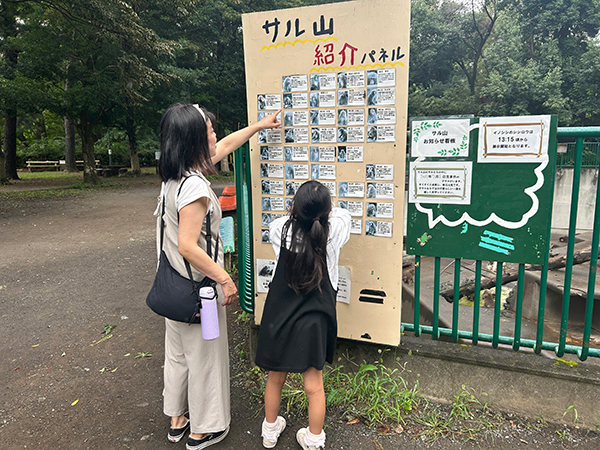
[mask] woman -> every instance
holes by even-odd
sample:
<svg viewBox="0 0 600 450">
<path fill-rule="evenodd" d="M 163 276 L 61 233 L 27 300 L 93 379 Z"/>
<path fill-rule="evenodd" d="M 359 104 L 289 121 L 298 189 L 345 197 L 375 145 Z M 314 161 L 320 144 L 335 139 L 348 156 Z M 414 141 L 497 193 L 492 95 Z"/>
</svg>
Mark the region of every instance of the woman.
<svg viewBox="0 0 600 450">
<path fill-rule="evenodd" d="M 279 111 L 246 128 L 233 133 L 218 142 L 213 127 L 214 116 L 199 106 L 188 104 L 174 104 L 164 113 L 161 123 L 159 173 L 163 182 L 159 202 L 155 215 L 160 216 L 163 196 L 165 200 L 165 224 L 163 248 L 172 266 L 181 274 L 187 277 L 183 257 L 191 264 L 194 279 L 199 281 L 206 275 L 218 283 L 218 294 L 223 306 L 231 304 L 237 297 L 237 288 L 229 275 L 223 268 L 222 244 L 218 235 L 221 218 L 221 211 L 218 199 L 205 176 L 216 172 L 214 164 L 227 156 L 260 130 L 281 126 L 277 119 Z M 178 443 L 189 429 L 190 433 L 186 446 L 187 450 L 200 450 L 223 440 L 228 433 L 230 424 L 229 367 L 225 308 L 218 308 L 220 337 L 211 341 L 202 340 L 201 325 L 173 321 L 165 318 L 164 413 L 171 418 L 168 440 Z M 206 252 L 206 231 L 205 216 L 210 212 L 212 247 L 219 239 L 217 263 Z M 157 217 L 157 243 L 160 235 L 160 217 Z"/>
</svg>

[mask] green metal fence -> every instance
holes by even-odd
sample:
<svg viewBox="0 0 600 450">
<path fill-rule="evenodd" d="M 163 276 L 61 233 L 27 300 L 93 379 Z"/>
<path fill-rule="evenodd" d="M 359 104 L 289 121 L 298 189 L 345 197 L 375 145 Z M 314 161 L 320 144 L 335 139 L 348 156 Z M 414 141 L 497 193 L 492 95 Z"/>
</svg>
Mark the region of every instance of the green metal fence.
<svg viewBox="0 0 600 450">
<path fill-rule="evenodd" d="M 585 145 L 584 138 L 600 138 L 600 127 L 588 128 L 558 128 L 558 137 L 576 138 L 573 164 L 574 170 L 574 178 L 571 203 L 563 294 L 559 337 L 558 342 L 548 342 L 544 340 L 544 329 L 549 257 L 547 252 L 541 273 L 540 282 L 536 339 L 521 339 L 522 323 L 523 291 L 525 272 L 525 264 L 520 264 L 518 268 L 517 290 L 514 323 L 514 332 L 509 336 L 500 334 L 501 304 L 501 289 L 495 291 L 492 334 L 479 332 L 480 312 L 480 301 L 474 301 L 472 331 L 460 330 L 458 326 L 461 259 L 454 260 L 454 274 L 452 312 L 452 328 L 439 327 L 441 258 L 436 257 L 434 263 L 433 326 L 420 325 L 421 285 L 420 287 L 422 258 L 415 257 L 414 318 L 413 323 L 402 323 L 403 332 L 413 332 L 416 337 L 425 334 L 431 334 L 434 340 L 447 335 L 455 342 L 459 339 L 470 341 L 475 345 L 481 342 L 491 342 L 493 347 L 503 344 L 510 345 L 516 351 L 522 347 L 531 348 L 538 354 L 543 350 L 553 350 L 559 358 L 566 353 L 576 354 L 582 362 L 590 356 L 600 357 L 598 348 L 590 348 L 600 228 L 600 203 L 597 189 L 591 250 L 583 332 L 581 336 L 581 345 L 566 345 L 567 337 L 576 228 L 576 222 L 579 200 L 580 176 Z M 476 261 L 474 293 L 479 293 L 482 279 L 482 261 Z M 496 286 L 502 286 L 503 264 L 498 262 L 496 274 Z M 547 221 L 552 222 L 552 209 Z M 550 229 L 546 240 L 550 243 Z"/>
<path fill-rule="evenodd" d="M 567 143 L 558 144 L 557 163 L 556 165 L 558 169 L 570 167 L 574 167 L 577 153 L 577 142 L 569 142 Z M 582 162 L 581 167 L 598 167 L 600 162 L 600 142 L 584 142 L 583 145 L 582 156 Z"/>
<path fill-rule="evenodd" d="M 440 326 L 440 300 L 441 276 L 441 257 L 434 257 L 432 325 L 420 325 L 421 285 L 421 270 L 424 257 L 415 257 L 414 294 L 414 318 L 412 323 L 401 322 L 402 332 L 412 332 L 416 336 L 431 335 L 433 339 L 448 337 L 453 341 L 472 342 L 473 346 L 481 342 L 490 342 L 494 348 L 501 344 L 512 346 L 515 351 L 528 347 L 539 354 L 543 350 L 554 351 L 559 358 L 566 353 L 575 354 L 582 362 L 589 357 L 600 357 L 599 348 L 590 348 L 600 229 L 600 181 L 597 189 L 589 268 L 584 325 L 580 340 L 581 345 L 567 344 L 567 337 L 577 214 L 579 203 L 579 193 L 580 175 L 585 151 L 598 143 L 585 143 L 584 139 L 600 139 L 600 127 L 582 128 L 558 128 L 558 137 L 575 139 L 573 155 L 574 180 L 572 194 L 564 282 L 564 290 L 558 342 L 544 341 L 549 253 L 546 255 L 540 278 L 539 299 L 535 339 L 522 338 L 522 317 L 525 264 L 518 265 L 517 288 L 513 333 L 501 335 L 501 317 L 505 320 L 501 308 L 501 289 L 496 289 L 494 301 L 492 333 L 480 332 L 480 301 L 474 301 L 471 330 L 459 330 L 459 292 L 461 281 L 461 259 L 453 260 L 454 270 L 452 313 L 452 324 L 450 328 Z M 243 308 L 251 314 L 254 310 L 254 279 L 252 253 L 253 238 L 252 233 L 250 192 L 250 171 L 249 150 L 247 144 L 236 151 L 235 165 L 237 190 L 240 291 L 240 301 Z M 475 261 L 474 293 L 480 293 L 482 274 L 482 261 Z M 503 264 L 498 261 L 496 272 L 496 286 L 502 286 Z M 552 222 L 552 209 L 547 221 Z M 551 239 L 549 229 L 547 243 Z"/>
<path fill-rule="evenodd" d="M 251 182 L 250 167 L 249 145 L 246 142 L 243 146 L 236 150 L 234 157 L 235 176 L 236 182 L 237 222 L 238 250 L 239 293 L 240 303 L 243 310 L 250 313 L 254 313 L 254 288 L 253 255 L 252 208 L 250 197 Z"/>
</svg>

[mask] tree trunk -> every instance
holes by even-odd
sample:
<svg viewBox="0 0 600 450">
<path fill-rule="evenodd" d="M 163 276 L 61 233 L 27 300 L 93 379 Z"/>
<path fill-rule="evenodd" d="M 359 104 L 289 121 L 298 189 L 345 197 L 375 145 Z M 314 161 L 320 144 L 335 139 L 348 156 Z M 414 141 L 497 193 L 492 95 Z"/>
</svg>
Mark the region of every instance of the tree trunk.
<svg viewBox="0 0 600 450">
<path fill-rule="evenodd" d="M 12 111 L 5 116 L 4 129 L 4 162 L 5 176 L 9 179 L 19 179 L 17 169 L 16 149 L 17 137 L 17 121 L 16 112 Z"/>
<path fill-rule="evenodd" d="M 128 114 L 126 120 L 126 132 L 128 137 L 131 169 L 133 175 L 140 175 L 141 173 L 138 151 L 137 134 L 132 110 L 128 108 Z"/>
<path fill-rule="evenodd" d="M 77 172 L 75 145 L 75 129 L 73 124 L 69 118 L 65 114 L 64 118 L 65 138 L 65 171 L 70 172 Z M 65 82 L 65 92 L 69 90 L 70 86 L 68 78 Z"/>
<path fill-rule="evenodd" d="M 224 156 L 226 157 L 222 159 L 220 163 L 221 167 L 221 172 L 228 172 L 230 171 L 229 156 Z"/>
<path fill-rule="evenodd" d="M 6 176 L 5 171 L 4 157 L 4 153 L 1 148 L 0 151 L 0 185 L 2 185 L 7 184 L 9 180 Z"/>
<path fill-rule="evenodd" d="M 72 123 L 67 116 L 64 117 L 65 139 L 65 171 L 70 172 L 77 172 L 75 145 L 75 129 Z"/>
<path fill-rule="evenodd" d="M 100 181 L 96 170 L 94 147 L 95 140 L 92 129 L 92 125 L 84 114 L 77 129 L 82 141 L 82 149 L 84 165 L 84 183 L 95 185 Z"/>
</svg>

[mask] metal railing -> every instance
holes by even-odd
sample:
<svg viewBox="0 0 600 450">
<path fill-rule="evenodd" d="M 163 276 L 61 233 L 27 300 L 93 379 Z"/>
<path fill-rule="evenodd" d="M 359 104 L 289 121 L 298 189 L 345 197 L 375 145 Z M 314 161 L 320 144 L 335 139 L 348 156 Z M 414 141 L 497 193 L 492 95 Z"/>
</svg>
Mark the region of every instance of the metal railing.
<svg viewBox="0 0 600 450">
<path fill-rule="evenodd" d="M 574 167 L 577 150 L 577 142 L 570 142 L 568 143 L 563 143 L 558 145 L 557 161 L 556 166 L 558 169 Z M 588 168 L 599 167 L 600 163 L 600 142 L 584 142 L 582 153 L 582 163 L 581 167 Z"/>
<path fill-rule="evenodd" d="M 585 309 L 585 317 L 581 345 L 566 345 L 567 337 L 576 228 L 581 172 L 584 148 L 584 138 L 600 138 L 600 127 L 586 128 L 558 128 L 558 137 L 575 138 L 574 166 L 574 177 L 571 201 L 570 214 L 559 337 L 558 342 L 544 342 L 544 325 L 546 310 L 549 252 L 549 244 L 540 278 L 536 339 L 525 339 L 521 337 L 522 325 L 523 291 L 525 275 L 525 264 L 519 264 L 518 272 L 514 330 L 512 336 L 500 335 L 501 303 L 501 289 L 495 289 L 492 334 L 479 332 L 480 312 L 480 301 L 473 301 L 473 322 L 472 331 L 458 330 L 460 279 L 461 259 L 454 259 L 454 274 L 452 312 L 452 328 L 444 328 L 439 326 L 440 312 L 440 275 L 441 257 L 434 257 L 434 282 L 432 326 L 420 325 L 421 290 L 420 286 L 422 257 L 415 256 L 414 317 L 413 323 L 402 323 L 403 331 L 413 332 L 415 336 L 431 334 L 434 340 L 447 335 L 455 342 L 459 339 L 470 340 L 475 346 L 480 342 L 491 342 L 493 347 L 503 344 L 510 345 L 516 351 L 522 347 L 531 348 L 538 354 L 543 350 L 553 350 L 558 357 L 562 357 L 565 353 L 576 354 L 582 362 L 590 356 L 600 358 L 600 351 L 596 348 L 590 348 L 600 229 L 600 182 L 597 188 Z M 477 300 L 481 288 L 482 270 L 482 262 L 476 260 L 474 293 Z M 502 286 L 503 263 L 497 262 L 496 286 Z M 551 224 L 552 208 L 547 222 Z M 546 241 L 550 242 L 550 227 Z"/>
<path fill-rule="evenodd" d="M 249 144 L 245 143 L 244 145 L 236 150 L 234 156 L 234 161 L 236 185 L 236 199 L 238 212 L 237 217 L 238 253 L 239 292 L 240 304 L 243 310 L 249 313 L 254 313 L 254 287 L 253 254 L 252 209 L 250 198 L 250 188 L 251 178 L 250 167 Z"/>
</svg>

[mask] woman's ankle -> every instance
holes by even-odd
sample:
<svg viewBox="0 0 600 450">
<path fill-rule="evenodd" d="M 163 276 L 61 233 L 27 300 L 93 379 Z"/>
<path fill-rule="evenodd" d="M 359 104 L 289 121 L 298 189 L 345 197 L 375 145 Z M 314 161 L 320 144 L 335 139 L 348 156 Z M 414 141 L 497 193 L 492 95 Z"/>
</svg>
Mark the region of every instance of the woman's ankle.
<svg viewBox="0 0 600 450">
<path fill-rule="evenodd" d="M 173 417 L 171 417 L 171 427 L 174 428 L 181 428 L 186 425 L 186 424 L 188 420 L 182 413 L 182 415 Z"/>
</svg>

